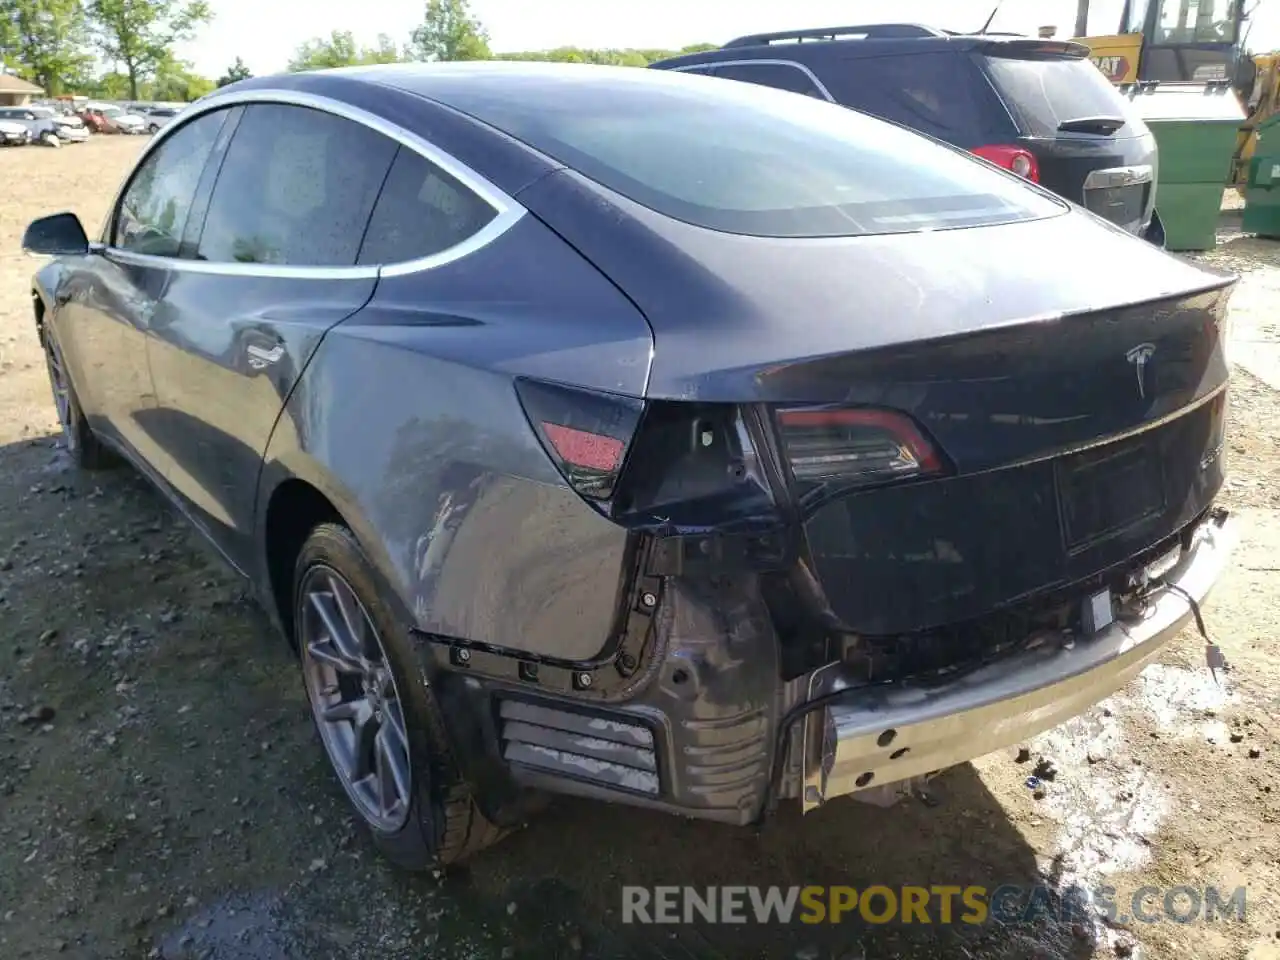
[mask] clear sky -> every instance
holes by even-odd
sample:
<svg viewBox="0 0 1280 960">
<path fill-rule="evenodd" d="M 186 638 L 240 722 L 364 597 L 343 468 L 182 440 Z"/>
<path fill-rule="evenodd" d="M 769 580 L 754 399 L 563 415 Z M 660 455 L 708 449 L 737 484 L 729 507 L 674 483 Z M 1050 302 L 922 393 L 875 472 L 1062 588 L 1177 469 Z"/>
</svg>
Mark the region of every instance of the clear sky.
<svg viewBox="0 0 1280 960">
<path fill-rule="evenodd" d="M 721 42 L 741 34 L 768 30 L 895 20 L 923 22 L 951 29 L 977 29 L 991 13 L 994 0 L 687 0 L 472 0 L 472 11 L 487 27 L 494 52 L 545 49 L 569 45 L 584 47 L 677 47 L 696 42 Z M 239 55 L 256 75 L 282 70 L 296 47 L 307 39 L 336 30 L 351 30 L 359 42 L 371 45 L 378 33 L 386 33 L 402 44 L 423 15 L 424 0 L 210 0 L 216 19 L 180 51 L 202 74 L 216 78 Z M 1057 25 L 1060 37 L 1072 35 L 1076 0 L 1004 0 L 992 28 L 1031 33 L 1040 25 Z M 1280 46 L 1280 0 L 1260 0 L 1249 42 L 1255 50 Z M 1096 34 L 1115 32 L 1123 0 L 1093 0 L 1089 30 Z"/>
</svg>

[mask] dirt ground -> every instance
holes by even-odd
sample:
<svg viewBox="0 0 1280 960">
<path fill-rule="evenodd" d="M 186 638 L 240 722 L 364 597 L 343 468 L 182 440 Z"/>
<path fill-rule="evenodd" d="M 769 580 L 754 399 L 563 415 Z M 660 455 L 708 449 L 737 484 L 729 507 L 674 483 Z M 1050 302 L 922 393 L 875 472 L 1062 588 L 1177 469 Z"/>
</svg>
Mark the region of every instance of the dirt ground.
<svg viewBox="0 0 1280 960">
<path fill-rule="evenodd" d="M 1280 959 L 1280 667 L 1273 655 L 1280 621 L 1280 380 L 1277 370 L 1280 245 L 1239 236 L 1228 219 L 1214 260 L 1244 274 L 1233 315 L 1234 387 L 1226 501 L 1238 518 L 1242 541 L 1232 569 L 1206 608 L 1208 626 L 1234 667 L 1219 687 L 1204 668 L 1201 641 L 1189 631 L 1126 691 L 1030 745 L 1023 763 L 1012 749 L 944 773 L 925 797 L 885 810 L 846 800 L 803 819 L 786 810 L 760 830 L 738 830 L 568 799 L 455 875 L 406 878 L 380 860 L 356 829 L 312 732 L 292 657 L 242 590 L 147 486 L 127 470 L 85 478 L 70 471 L 55 436 L 56 422 L 28 305 L 30 261 L 18 252 L 22 228 L 32 216 L 70 208 L 95 230 L 139 140 L 98 138 L 85 146 L 0 151 L 0 182 L 10 185 L 0 209 L 0 958 L 141 957 L 285 960 L 360 958 L 650 957 L 654 958 L 1111 957 Z M 1113 886 L 1120 901 L 1142 885 L 1247 887 L 1246 918 L 1208 922 L 1106 923 L 1052 915 L 985 925 L 698 926 L 642 927 L 620 923 L 621 884 L 977 884 L 1038 883 L 1060 892 L 1072 883 Z M 1055 766 L 1035 792 L 1025 782 L 1041 758 Z"/>
</svg>

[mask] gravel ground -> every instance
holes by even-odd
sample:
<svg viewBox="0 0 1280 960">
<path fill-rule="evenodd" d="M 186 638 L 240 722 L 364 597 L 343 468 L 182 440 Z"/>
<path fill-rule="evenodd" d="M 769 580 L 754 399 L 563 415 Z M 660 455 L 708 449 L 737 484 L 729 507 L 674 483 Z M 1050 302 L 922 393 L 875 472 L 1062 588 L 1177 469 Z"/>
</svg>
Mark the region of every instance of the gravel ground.
<svg viewBox="0 0 1280 960">
<path fill-rule="evenodd" d="M 359 834 L 313 736 L 292 658 L 240 587 L 150 489 L 126 470 L 87 478 L 67 470 L 29 311 L 30 261 L 17 252 L 22 227 L 33 215 L 72 208 L 92 227 L 101 222 L 122 172 L 142 144 L 128 138 L 98 138 L 84 146 L 0 151 L 0 182 L 21 185 L 0 208 L 0 957 L 140 957 L 289 960 L 318 958 L 783 957 L 841 960 L 883 957 L 1280 957 L 1280 742 L 1280 671 L 1272 655 L 1280 613 L 1276 595 L 1280 533 L 1280 386 L 1268 359 L 1278 348 L 1274 305 L 1280 289 L 1280 245 L 1238 236 L 1226 220 L 1221 247 L 1207 258 L 1244 274 L 1234 309 L 1234 386 L 1226 502 L 1239 517 L 1243 541 L 1234 566 L 1206 609 L 1208 625 L 1234 667 L 1219 687 L 1203 667 L 1200 639 L 1188 632 L 1126 691 L 1036 742 L 944 773 L 923 801 L 883 810 L 852 802 L 835 803 L 804 819 L 786 811 L 760 830 L 736 830 L 585 802 L 559 801 L 536 823 L 449 876 L 405 877 L 382 863 Z M 621 884 L 1031 884 L 1110 884 L 1122 895 L 1145 884 L 1248 886 L 1247 919 L 1134 925 L 1047 918 L 1011 926 L 643 927 L 619 922 Z M 1035 766 L 1048 775 L 1035 793 L 1024 784 Z"/>
</svg>

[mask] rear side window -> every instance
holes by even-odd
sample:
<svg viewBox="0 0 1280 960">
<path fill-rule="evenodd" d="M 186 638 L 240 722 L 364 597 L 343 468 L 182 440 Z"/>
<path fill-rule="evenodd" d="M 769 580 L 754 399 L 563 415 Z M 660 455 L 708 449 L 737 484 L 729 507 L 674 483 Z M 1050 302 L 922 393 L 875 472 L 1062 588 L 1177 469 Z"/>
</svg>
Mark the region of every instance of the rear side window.
<svg viewBox="0 0 1280 960">
<path fill-rule="evenodd" d="M 410 261 L 442 252 L 463 242 L 479 231 L 497 215 L 494 208 L 449 174 L 413 151 L 401 146 L 371 217 L 358 260 L 359 264 L 384 264 Z"/>
<path fill-rule="evenodd" d="M 838 102 L 912 128 L 967 149 L 975 146 L 1001 142 L 1017 135 L 1015 128 L 987 79 L 973 61 L 963 54 L 941 52 L 896 56 L 846 58 L 825 73 L 824 82 Z"/>
<path fill-rule="evenodd" d="M 1113 118 L 1125 121 L 1124 126 L 1108 130 L 1105 135 L 1123 138 L 1143 135 L 1147 131 L 1111 84 L 1089 59 L 987 57 L 987 63 L 995 84 L 1012 108 L 1020 117 L 1028 133 L 1036 137 L 1052 138 L 1077 135 L 1099 136 L 1099 132 L 1062 129 L 1063 125 L 1093 118 Z"/>
<path fill-rule="evenodd" d="M 122 198 L 113 230 L 112 245 L 120 249 L 153 256 L 176 257 L 199 182 L 219 132 L 226 119 L 226 111 L 218 110 L 200 116 L 183 126 L 151 152 L 133 176 Z"/>
<path fill-rule="evenodd" d="M 399 145 L 361 124 L 317 110 L 279 104 L 249 105 L 230 144 L 214 188 L 197 256 L 209 261 L 314 266 L 353 266 L 380 187 Z"/>
<path fill-rule="evenodd" d="M 794 65 L 775 63 L 732 63 L 718 65 L 715 76 L 742 81 L 825 99 L 824 95 L 807 72 Z"/>
<path fill-rule="evenodd" d="M 451 104 L 505 131 L 616 192 L 666 216 L 724 232 L 761 236 L 810 237 L 895 233 L 1010 222 L 1055 215 L 1066 208 L 1047 195 L 964 154 L 865 115 L 825 102 L 740 83 L 685 77 L 677 72 L 637 72 L 638 78 L 613 85 L 606 96 L 568 72 L 518 98 L 478 87 L 451 93 Z"/>
</svg>

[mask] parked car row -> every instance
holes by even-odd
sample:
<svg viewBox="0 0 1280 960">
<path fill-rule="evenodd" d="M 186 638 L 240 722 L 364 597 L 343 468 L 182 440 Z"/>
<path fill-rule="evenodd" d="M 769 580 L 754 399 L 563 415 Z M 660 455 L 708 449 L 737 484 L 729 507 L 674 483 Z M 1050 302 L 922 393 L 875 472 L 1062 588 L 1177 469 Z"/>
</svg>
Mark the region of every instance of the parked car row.
<svg viewBox="0 0 1280 960">
<path fill-rule="evenodd" d="M 80 117 L 63 115 L 50 108 L 41 106 L 0 107 L 0 135 L 5 145 L 23 145 L 37 142 L 59 147 L 63 142 L 82 142 L 88 138 L 89 132 Z"/>
<path fill-rule="evenodd" d="M 37 143 L 54 147 L 88 140 L 91 133 L 139 135 L 156 133 L 181 112 L 182 106 L 157 105 L 137 110 L 110 103 L 94 102 L 73 105 L 63 102 L 0 108 L 0 146 L 20 146 Z"/>
</svg>

